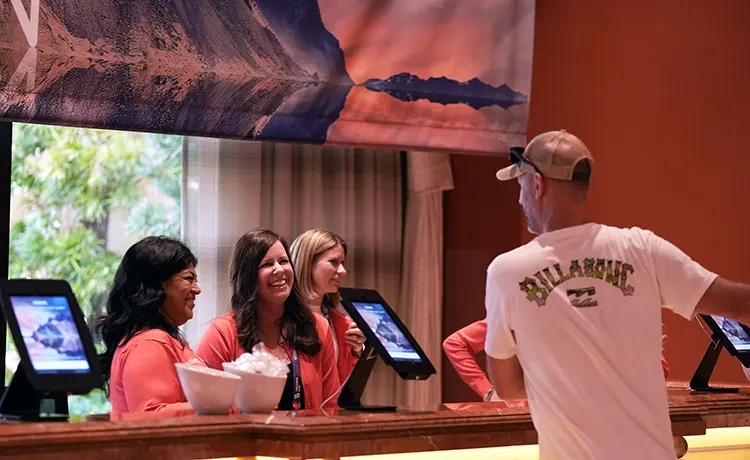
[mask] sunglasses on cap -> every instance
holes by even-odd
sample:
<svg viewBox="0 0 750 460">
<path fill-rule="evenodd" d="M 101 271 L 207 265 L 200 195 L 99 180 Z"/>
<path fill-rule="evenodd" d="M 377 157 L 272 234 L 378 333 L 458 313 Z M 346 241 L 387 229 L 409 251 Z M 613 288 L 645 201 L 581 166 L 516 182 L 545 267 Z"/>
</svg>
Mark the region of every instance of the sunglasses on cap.
<svg viewBox="0 0 750 460">
<path fill-rule="evenodd" d="M 544 175 L 540 169 L 533 163 L 523 155 L 525 150 L 524 147 L 511 147 L 509 150 L 509 157 L 511 164 L 518 165 L 521 163 L 526 163 L 533 167 L 533 168 L 540 176 L 544 178 Z"/>
</svg>

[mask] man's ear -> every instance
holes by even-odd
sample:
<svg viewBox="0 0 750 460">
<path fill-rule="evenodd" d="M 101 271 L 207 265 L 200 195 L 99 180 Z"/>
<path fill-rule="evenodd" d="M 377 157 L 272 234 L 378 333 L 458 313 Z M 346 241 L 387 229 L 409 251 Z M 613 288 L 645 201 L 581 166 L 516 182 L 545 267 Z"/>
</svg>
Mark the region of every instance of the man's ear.
<svg viewBox="0 0 750 460">
<path fill-rule="evenodd" d="M 538 172 L 533 175 L 534 191 L 534 195 L 535 199 L 540 199 L 544 194 L 546 190 L 544 180 Z"/>
</svg>

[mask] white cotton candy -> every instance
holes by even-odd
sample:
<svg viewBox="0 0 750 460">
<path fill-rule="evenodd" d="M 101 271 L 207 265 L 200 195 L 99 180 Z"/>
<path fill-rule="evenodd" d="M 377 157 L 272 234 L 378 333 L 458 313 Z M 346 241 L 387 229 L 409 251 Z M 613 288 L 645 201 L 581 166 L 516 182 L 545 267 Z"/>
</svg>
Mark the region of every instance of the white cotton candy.
<svg viewBox="0 0 750 460">
<path fill-rule="evenodd" d="M 243 353 L 231 364 L 238 369 L 247 372 L 254 372 L 269 376 L 283 377 L 287 376 L 289 369 L 287 364 L 282 360 L 267 351 L 262 341 L 254 346 L 251 353 Z"/>
</svg>

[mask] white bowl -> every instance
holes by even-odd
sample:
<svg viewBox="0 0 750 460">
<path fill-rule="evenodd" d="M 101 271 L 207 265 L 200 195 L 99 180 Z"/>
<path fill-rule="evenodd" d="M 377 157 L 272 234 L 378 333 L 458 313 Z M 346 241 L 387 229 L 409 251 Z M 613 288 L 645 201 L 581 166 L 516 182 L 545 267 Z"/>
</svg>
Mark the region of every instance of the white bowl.
<svg viewBox="0 0 750 460">
<path fill-rule="evenodd" d="M 198 414 L 204 415 L 209 414 L 226 414 L 232 406 L 242 379 L 236 375 L 223 371 L 201 366 L 197 366 L 184 363 L 175 363 L 175 365 L 182 388 L 188 401 Z"/>
<path fill-rule="evenodd" d="M 231 363 L 223 363 L 222 365 L 225 371 L 241 377 L 241 383 L 238 391 L 236 395 L 236 403 L 243 412 L 252 412 L 259 413 L 270 412 L 274 410 L 279 402 L 282 396 L 287 377 L 283 377 L 269 376 L 254 372 L 248 372 L 237 368 Z"/>
</svg>

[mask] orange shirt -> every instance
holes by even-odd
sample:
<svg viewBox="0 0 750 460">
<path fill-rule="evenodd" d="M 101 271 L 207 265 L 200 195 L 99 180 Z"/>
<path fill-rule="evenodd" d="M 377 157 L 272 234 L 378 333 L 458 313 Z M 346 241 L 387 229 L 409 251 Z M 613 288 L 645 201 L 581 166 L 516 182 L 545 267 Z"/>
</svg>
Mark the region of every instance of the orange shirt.
<svg viewBox="0 0 750 460">
<path fill-rule="evenodd" d="M 111 367 L 110 388 L 110 401 L 113 413 L 190 409 L 180 383 L 174 364 L 189 362 L 193 364 L 204 365 L 202 360 L 193 352 L 187 344 L 182 344 L 161 329 L 152 329 L 139 332 L 124 345 L 117 348 L 114 354 Z"/>
<path fill-rule="evenodd" d="M 305 409 L 319 409 L 324 400 L 328 399 L 339 390 L 340 383 L 337 370 L 333 340 L 327 320 L 317 313 L 313 313 L 316 323 L 316 328 L 322 343 L 320 352 L 314 356 L 310 356 L 304 353 L 299 353 L 300 365 L 305 403 Z M 227 312 L 216 318 L 211 322 L 196 348 L 196 352 L 211 368 L 222 369 L 222 363 L 233 361 L 246 351 L 239 343 L 237 335 L 237 326 L 232 312 Z M 333 396 L 327 403 L 325 407 L 337 407 L 337 397 Z"/>
<path fill-rule="evenodd" d="M 329 310 L 330 321 L 334 334 L 334 338 L 338 346 L 337 368 L 340 379 L 343 383 L 347 379 L 358 361 L 359 358 L 353 355 L 351 346 L 346 343 L 345 338 L 345 332 L 353 322 L 348 316 L 336 310 Z"/>
<path fill-rule="evenodd" d="M 484 397 L 493 386 L 483 371 L 476 362 L 474 356 L 484 351 L 486 333 L 487 327 L 486 320 L 481 320 L 470 324 L 450 335 L 443 343 L 443 348 L 449 360 L 463 381 L 480 397 Z M 669 364 L 662 355 L 661 361 L 665 377 L 669 374 Z"/>
</svg>

